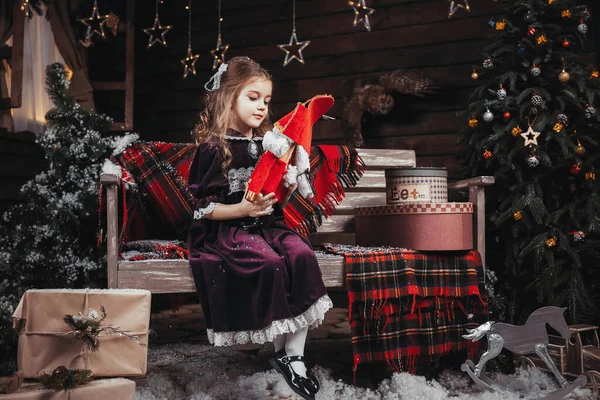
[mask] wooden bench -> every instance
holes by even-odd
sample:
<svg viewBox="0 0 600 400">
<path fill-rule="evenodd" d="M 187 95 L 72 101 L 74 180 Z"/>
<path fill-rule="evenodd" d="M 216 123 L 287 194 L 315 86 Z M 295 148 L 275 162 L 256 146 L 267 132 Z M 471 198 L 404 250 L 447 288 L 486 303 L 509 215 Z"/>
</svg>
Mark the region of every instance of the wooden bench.
<svg viewBox="0 0 600 400">
<path fill-rule="evenodd" d="M 154 293 L 179 293 L 196 292 L 191 270 L 187 260 L 167 260 L 127 261 L 119 259 L 118 208 L 118 197 L 119 178 L 113 175 L 102 174 L 101 182 L 107 189 L 107 241 L 108 263 L 108 288 L 124 288 L 147 289 Z M 355 244 L 354 221 L 354 207 L 386 205 L 385 169 L 403 166 L 416 166 L 416 159 L 414 150 L 359 149 L 358 153 L 365 162 L 367 169 L 355 188 L 345 188 L 346 198 L 340 204 L 333 215 L 324 221 L 316 233 L 309 238 L 315 247 L 324 242 L 347 244 Z M 469 201 L 474 204 L 474 243 L 481 254 L 485 265 L 485 199 L 484 188 L 494 183 L 494 177 L 477 177 L 447 185 L 449 190 L 468 190 Z M 316 251 L 326 288 L 345 288 L 345 270 L 343 257 L 326 254 Z"/>
</svg>

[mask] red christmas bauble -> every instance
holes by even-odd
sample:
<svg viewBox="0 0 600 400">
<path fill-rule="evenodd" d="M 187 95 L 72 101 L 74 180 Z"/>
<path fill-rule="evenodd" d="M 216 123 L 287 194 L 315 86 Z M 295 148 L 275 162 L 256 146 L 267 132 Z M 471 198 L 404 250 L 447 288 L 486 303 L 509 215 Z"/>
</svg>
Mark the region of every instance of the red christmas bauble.
<svg viewBox="0 0 600 400">
<path fill-rule="evenodd" d="M 507 120 L 511 118 L 511 113 L 507 111 L 506 112 L 505 111 L 503 115 L 504 119 L 506 119 Z"/>
<path fill-rule="evenodd" d="M 562 46 L 565 48 L 569 48 L 570 46 L 570 42 L 566 39 L 564 39 L 562 43 Z"/>
</svg>

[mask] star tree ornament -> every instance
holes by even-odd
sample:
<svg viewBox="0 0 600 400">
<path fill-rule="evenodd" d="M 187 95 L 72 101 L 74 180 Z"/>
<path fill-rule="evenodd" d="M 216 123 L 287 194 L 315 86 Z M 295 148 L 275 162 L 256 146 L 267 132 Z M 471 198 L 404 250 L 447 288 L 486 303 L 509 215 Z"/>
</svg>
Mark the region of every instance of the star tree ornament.
<svg viewBox="0 0 600 400">
<path fill-rule="evenodd" d="M 524 146 L 528 146 L 533 145 L 537 146 L 538 144 L 537 139 L 540 135 L 542 133 L 534 131 L 531 125 L 530 124 L 527 131 L 520 134 L 520 136 L 524 138 L 525 140 Z"/>
<path fill-rule="evenodd" d="M 295 0 L 293 2 L 293 12 L 292 19 L 293 27 L 289 42 L 286 44 L 279 44 L 278 47 L 286 53 L 283 63 L 283 66 L 287 66 L 291 61 L 296 60 L 302 64 L 305 64 L 304 58 L 302 52 L 310 43 L 310 41 L 298 41 L 296 33 L 296 15 Z"/>
<path fill-rule="evenodd" d="M 462 4 L 458 1 L 453 0 L 449 0 L 450 4 L 449 7 L 448 18 L 451 18 L 458 10 L 458 9 L 462 8 L 469 12 L 471 11 L 468 1 L 469 0 L 463 0 L 463 4 Z"/>
<path fill-rule="evenodd" d="M 199 58 L 199 54 L 194 55 L 192 50 L 191 35 L 191 0 L 188 0 L 188 6 L 186 7 L 188 10 L 188 43 L 187 54 L 185 58 L 180 61 L 184 67 L 183 78 L 185 79 L 191 72 L 195 77 L 196 73 L 195 64 Z"/>
<path fill-rule="evenodd" d="M 348 3 L 352 8 L 354 12 L 354 17 L 353 26 L 356 27 L 358 23 L 362 23 L 366 30 L 369 31 L 371 30 L 369 18 L 370 14 L 371 15 L 375 12 L 375 8 L 367 7 L 365 0 L 360 0 L 358 1 L 349 1 Z"/>
<path fill-rule="evenodd" d="M 211 54 L 213 58 L 213 62 L 212 69 L 214 70 L 218 68 L 222 64 L 225 62 L 225 54 L 229 48 L 229 44 L 222 45 L 221 24 L 223 20 L 221 13 L 221 0 L 218 0 L 218 36 L 215 48 L 210 50 L 210 54 Z"/>
<path fill-rule="evenodd" d="M 166 47 L 167 45 L 165 36 L 172 28 L 172 26 L 162 26 L 160 22 L 158 7 L 160 1 L 156 0 L 156 6 L 155 17 L 154 22 L 152 27 L 143 29 L 143 32 L 150 36 L 149 37 L 147 47 L 148 48 L 152 47 L 154 44 L 159 43 Z"/>
<path fill-rule="evenodd" d="M 91 16 L 88 18 L 82 18 L 78 20 L 87 27 L 86 33 L 84 41 L 90 43 L 95 35 L 97 35 L 103 38 L 106 38 L 104 28 L 107 22 L 108 15 L 100 15 L 98 9 L 97 4 L 97 0 L 94 0 L 93 8 Z"/>
</svg>

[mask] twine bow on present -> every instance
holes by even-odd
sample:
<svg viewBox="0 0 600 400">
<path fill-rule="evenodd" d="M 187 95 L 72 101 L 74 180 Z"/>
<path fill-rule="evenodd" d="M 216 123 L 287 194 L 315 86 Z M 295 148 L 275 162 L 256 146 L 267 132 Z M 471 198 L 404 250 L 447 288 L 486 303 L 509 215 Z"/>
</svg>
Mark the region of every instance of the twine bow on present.
<svg viewBox="0 0 600 400">
<path fill-rule="evenodd" d="M 147 332 L 137 333 L 132 333 L 111 325 L 102 326 L 102 322 L 106 319 L 107 315 L 105 308 L 101 305 L 100 307 L 101 317 L 96 310 L 90 309 L 87 315 L 83 315 L 81 312 L 76 315 L 66 314 L 62 320 L 72 329 L 63 335 L 71 334 L 84 342 L 81 351 L 66 362 L 67 366 L 79 357 L 83 358 L 86 369 L 92 369 L 92 363 L 89 351 L 97 351 L 100 346 L 99 336 L 113 336 L 117 335 L 134 341 L 143 348 L 147 346 L 140 341 L 139 334 L 147 334 Z"/>
</svg>

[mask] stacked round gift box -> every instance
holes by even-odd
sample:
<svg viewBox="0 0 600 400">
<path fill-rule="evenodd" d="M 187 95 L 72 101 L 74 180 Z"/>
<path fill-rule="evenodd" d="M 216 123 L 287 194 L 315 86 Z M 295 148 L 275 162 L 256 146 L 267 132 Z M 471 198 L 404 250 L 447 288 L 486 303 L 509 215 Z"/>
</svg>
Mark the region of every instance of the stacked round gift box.
<svg viewBox="0 0 600 400">
<path fill-rule="evenodd" d="M 447 172 L 444 168 L 422 167 L 404 167 L 386 170 L 386 206 L 361 207 L 355 208 L 356 242 L 360 246 L 392 246 L 424 251 L 469 250 L 473 248 L 473 204 L 466 202 L 448 202 L 447 187 Z"/>
</svg>

